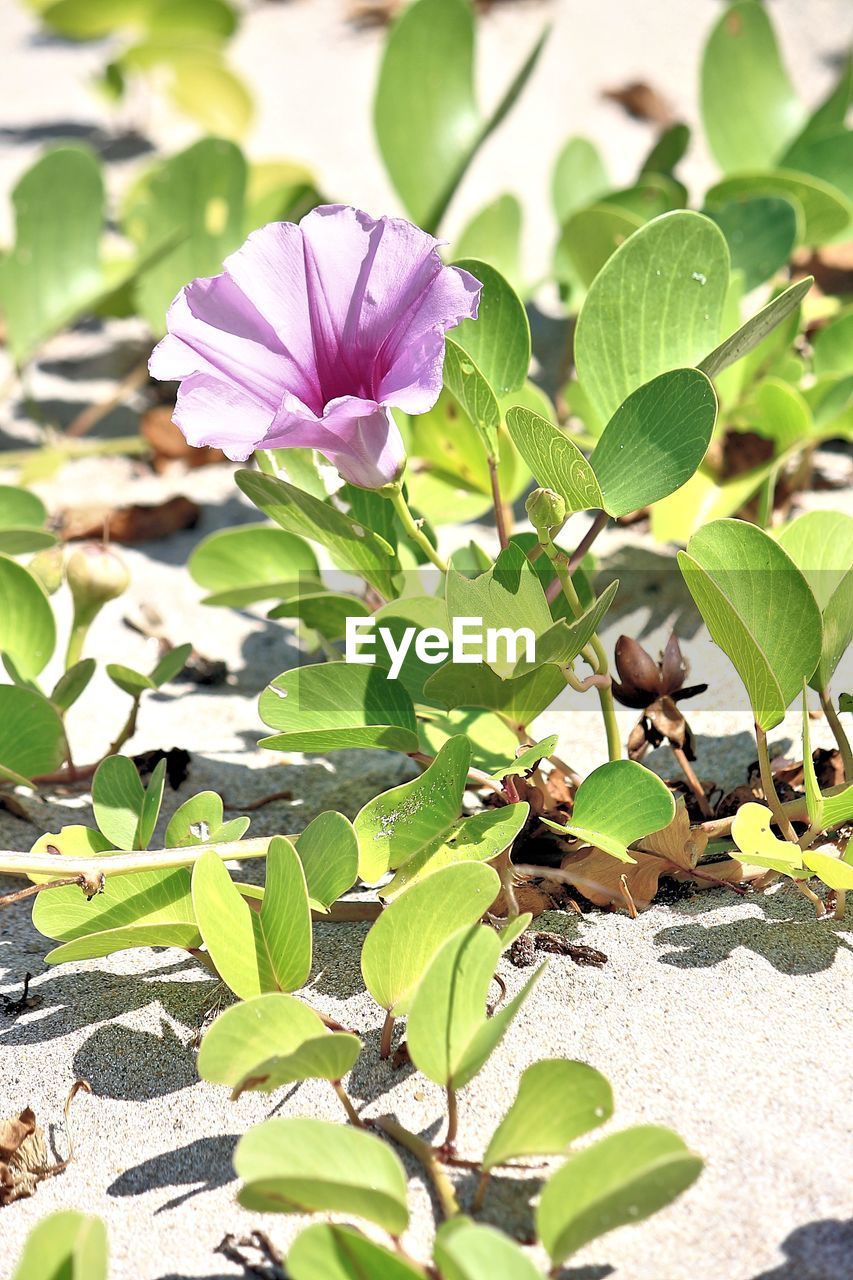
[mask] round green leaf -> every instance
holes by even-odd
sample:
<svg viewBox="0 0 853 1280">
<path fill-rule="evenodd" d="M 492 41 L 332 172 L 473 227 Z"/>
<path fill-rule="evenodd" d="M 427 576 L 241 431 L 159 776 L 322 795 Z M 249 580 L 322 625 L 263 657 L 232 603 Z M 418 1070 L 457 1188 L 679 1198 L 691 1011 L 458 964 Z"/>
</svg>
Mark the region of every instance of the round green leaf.
<svg viewBox="0 0 853 1280">
<path fill-rule="evenodd" d="M 512 287 L 496 268 L 476 259 L 462 259 L 453 264 L 472 274 L 483 286 L 476 320 L 465 320 L 454 329 L 454 341 L 471 356 L 496 395 L 500 397 L 519 389 L 526 381 L 531 355 L 530 326 L 524 306 Z"/>
<path fill-rule="evenodd" d="M 399 1255 L 368 1239 L 355 1229 L 346 1225 L 316 1223 L 301 1233 L 294 1242 L 287 1256 L 287 1273 L 294 1280 L 422 1280 L 423 1272 L 411 1266 Z"/>
<path fill-rule="evenodd" d="M 296 839 L 296 850 L 302 864 L 312 908 L 325 911 L 354 884 L 358 873 L 358 843 L 353 824 L 342 813 L 327 811 L 316 816 Z"/>
<path fill-rule="evenodd" d="M 61 1276 L 63 1280 L 108 1280 L 108 1247 L 106 1227 L 100 1219 L 71 1210 L 55 1212 L 45 1217 L 34 1226 L 27 1237 L 19 1262 L 12 1276 L 12 1280 L 56 1280 Z"/>
<path fill-rule="evenodd" d="M 349 1214 L 369 1220 L 394 1235 L 400 1235 L 408 1224 L 406 1176 L 400 1161 L 388 1145 L 372 1134 L 350 1127 L 308 1118 L 274 1118 L 254 1127 L 239 1141 L 234 1158 L 235 1170 L 244 1183 L 238 1197 L 240 1204 L 253 1211 L 282 1212 L 332 1212 Z"/>
<path fill-rule="evenodd" d="M 5 769 L 20 778 L 29 779 L 52 773 L 60 767 L 66 758 L 68 750 L 63 724 L 55 706 L 37 691 L 12 685 L 1 685 L 0 690 L 0 776 Z"/>
<path fill-rule="evenodd" d="M 732 271 L 742 271 L 745 293 L 772 278 L 789 260 L 797 240 L 797 209 L 789 200 L 774 196 L 756 196 L 731 201 L 716 208 L 708 210 L 708 214 L 722 230 L 730 250 Z"/>
<path fill-rule="evenodd" d="M 722 231 L 708 218 L 692 211 L 678 210 L 649 221 L 626 240 L 608 260 L 591 285 L 577 323 L 574 351 L 578 376 L 598 416 L 607 422 L 629 394 L 661 373 L 673 369 L 694 366 L 718 341 L 729 278 L 729 253 Z"/>
<path fill-rule="evenodd" d="M 667 1129 L 654 1126 L 639 1126 L 612 1135 L 570 1158 L 546 1184 L 537 1209 L 537 1231 L 553 1262 L 558 1265 L 588 1242 L 619 1226 L 642 1220 L 669 1204 L 695 1181 L 703 1166 L 701 1159 L 690 1151 L 676 1134 Z"/>
<path fill-rule="evenodd" d="M 540 1280 L 540 1274 L 517 1243 L 493 1227 L 479 1224 L 464 1216 L 458 1215 L 439 1227 L 434 1244 L 434 1258 L 444 1280 Z"/>
<path fill-rule="evenodd" d="M 327 1029 L 318 1015 L 301 1001 L 282 993 L 266 993 L 231 1006 L 216 1018 L 203 1037 L 198 1056 L 198 1072 L 202 1079 L 230 1086 L 234 1097 L 249 1089 L 269 1093 L 286 1084 L 309 1078 L 320 1078 L 338 1081 L 351 1069 L 361 1049 L 359 1038 L 349 1033 L 333 1033 Z"/>
<path fill-rule="evenodd" d="M 442 945 L 455 931 L 480 919 L 497 896 L 500 883 L 497 873 L 483 862 L 454 863 L 416 882 L 399 895 L 372 926 L 363 944 L 361 966 L 365 984 L 377 1003 L 395 1016 L 406 1014 L 423 974 Z"/>
<path fill-rule="evenodd" d="M 35 677 L 44 667 L 52 655 L 56 641 L 56 628 L 49 599 L 39 580 L 25 568 L 6 556 L 0 554 L 0 651 L 10 655 L 18 672 L 24 679 Z"/>
<path fill-rule="evenodd" d="M 475 258 L 488 263 L 497 269 L 517 291 L 521 289 L 522 280 L 521 267 L 521 242 L 522 208 L 517 196 L 506 194 L 500 196 L 477 212 L 466 224 L 455 244 L 453 254 L 454 259 Z"/>
<path fill-rule="evenodd" d="M 239 840 L 250 825 L 249 817 L 237 817 L 225 822 L 222 798 L 216 792 L 206 791 L 191 797 L 174 812 L 166 829 L 164 843 L 166 848 L 180 848 Z"/>
<path fill-rule="evenodd" d="M 706 194 L 706 203 L 710 206 L 718 206 L 734 200 L 760 196 L 777 196 L 788 200 L 802 211 L 802 224 L 799 230 L 799 238 L 807 245 L 821 245 L 830 241 L 845 231 L 850 221 L 853 206 L 841 190 L 819 178 L 792 170 L 779 168 L 771 170 L 758 169 L 735 174 L 712 187 Z"/>
<path fill-rule="evenodd" d="M 678 369 L 660 375 L 628 396 L 608 423 L 590 459 L 603 496 L 603 507 L 612 516 L 619 517 L 651 504 L 680 488 L 695 472 L 707 451 L 716 418 L 717 402 L 713 386 L 705 374 L 695 369 Z"/>
<path fill-rule="evenodd" d="M 544 1059 L 531 1065 L 522 1073 L 515 1099 L 490 1140 L 483 1159 L 483 1169 L 488 1170 L 517 1158 L 536 1155 L 558 1155 L 563 1153 L 575 1139 L 604 1123 L 613 1114 L 613 1098 L 610 1084 L 599 1072 L 584 1063 L 560 1059 Z"/>
<path fill-rule="evenodd" d="M 563 226 L 571 214 L 595 201 L 611 189 L 611 183 L 599 152 L 593 143 L 583 137 L 572 137 L 565 143 L 556 161 L 552 182 L 552 200 L 558 223 Z"/>
<path fill-rule="evenodd" d="M 507 429 L 513 442 L 540 486 L 552 489 L 563 497 L 570 512 L 603 507 L 603 499 L 597 479 L 589 462 L 571 438 L 541 415 L 518 405 L 508 410 L 506 417 Z"/>
<path fill-rule="evenodd" d="M 583 781 L 577 791 L 570 823 L 565 827 L 544 819 L 547 825 L 603 850 L 623 861 L 634 862 L 626 849 L 631 843 L 666 827 L 675 816 L 675 803 L 672 795 L 661 779 L 637 762 L 619 759 L 599 766 Z"/>
<path fill-rule="evenodd" d="M 823 634 L 820 660 L 811 678 L 813 688 L 826 690 L 839 663 L 853 641 L 853 521 L 853 517 L 841 512 L 815 511 L 800 516 L 784 528 L 779 535 L 779 542 L 803 574 L 811 589 L 822 615 Z"/>
<path fill-rule="evenodd" d="M 246 525 L 215 532 L 201 541 L 190 556 L 188 568 L 195 581 L 210 593 L 204 603 L 240 607 L 258 600 L 276 599 L 285 593 L 290 594 L 320 579 L 320 572 L 314 552 L 302 538 L 275 527 L 260 525 Z"/>
<path fill-rule="evenodd" d="M 411 700 L 402 683 L 388 679 L 388 673 L 380 667 L 340 662 L 311 665 L 293 669 L 277 677 L 260 696 L 259 714 L 264 723 L 280 732 L 261 740 L 260 745 L 279 750 L 328 751 L 354 747 L 372 747 L 409 752 L 417 751 L 417 726 Z"/>
<path fill-rule="evenodd" d="M 558 281 L 571 285 L 576 283 L 587 290 L 603 266 L 621 244 L 644 223 L 641 217 L 620 207 L 601 203 L 575 211 L 563 226 L 555 251 L 554 270 Z"/>
<path fill-rule="evenodd" d="M 117 849 L 128 851 L 144 847 L 138 840 L 140 823 L 145 797 L 145 791 L 134 762 L 125 756 L 109 756 L 101 762 L 94 776 L 92 788 L 92 801 L 95 818 L 99 828 Z"/>
<path fill-rule="evenodd" d="M 804 680 L 810 680 L 821 657 L 822 629 L 820 611 L 806 580 L 784 549 L 758 527 L 738 520 L 716 520 L 695 533 L 678 559 L 682 574 L 715 643 L 726 653 L 746 686 L 757 724 L 766 731 L 780 723 L 788 706 L 801 691 Z"/>
</svg>

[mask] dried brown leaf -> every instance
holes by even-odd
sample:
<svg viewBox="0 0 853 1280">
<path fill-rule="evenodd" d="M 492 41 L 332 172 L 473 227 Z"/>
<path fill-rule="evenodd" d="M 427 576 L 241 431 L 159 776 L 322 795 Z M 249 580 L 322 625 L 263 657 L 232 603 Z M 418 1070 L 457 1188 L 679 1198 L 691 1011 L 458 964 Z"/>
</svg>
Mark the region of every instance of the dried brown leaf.
<svg viewBox="0 0 853 1280">
<path fill-rule="evenodd" d="M 189 468 L 196 468 L 224 461 L 226 457 L 221 450 L 207 446 L 195 447 L 190 445 L 172 419 L 173 406 L 159 405 L 151 408 L 141 415 L 139 425 L 140 434 L 150 443 L 152 451 L 152 465 L 156 471 L 164 471 L 172 462 L 181 462 Z"/>
<path fill-rule="evenodd" d="M 654 122 L 663 125 L 671 124 L 674 118 L 671 107 L 659 92 L 653 87 L 644 81 L 633 81 L 621 87 L 602 90 L 602 97 L 621 105 L 630 117 L 637 120 Z"/>
<path fill-rule="evenodd" d="M 123 544 L 131 544 L 156 540 L 195 526 L 200 518 L 200 508 L 196 503 L 180 494 L 158 504 L 136 504 L 124 507 L 112 508 L 105 506 L 72 508 L 65 511 L 60 518 L 60 535 L 66 541 L 96 538 Z"/>
</svg>

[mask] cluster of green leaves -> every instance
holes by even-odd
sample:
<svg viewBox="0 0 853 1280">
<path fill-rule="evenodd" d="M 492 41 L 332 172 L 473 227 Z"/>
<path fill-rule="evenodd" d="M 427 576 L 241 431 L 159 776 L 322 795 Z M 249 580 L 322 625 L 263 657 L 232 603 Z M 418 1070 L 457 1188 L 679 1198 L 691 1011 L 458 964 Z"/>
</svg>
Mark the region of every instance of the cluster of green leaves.
<svg viewBox="0 0 853 1280">
<path fill-rule="evenodd" d="M 108 36 L 122 42 L 94 83 L 109 103 L 122 103 L 133 80 L 144 78 L 150 87 L 164 84 L 170 105 L 206 131 L 229 137 L 243 137 L 253 116 L 252 95 L 243 81 L 227 64 L 225 50 L 239 23 L 239 8 L 226 0 L 25 0 L 36 11 L 43 25 L 60 36 L 77 41 L 101 40 Z"/>
</svg>

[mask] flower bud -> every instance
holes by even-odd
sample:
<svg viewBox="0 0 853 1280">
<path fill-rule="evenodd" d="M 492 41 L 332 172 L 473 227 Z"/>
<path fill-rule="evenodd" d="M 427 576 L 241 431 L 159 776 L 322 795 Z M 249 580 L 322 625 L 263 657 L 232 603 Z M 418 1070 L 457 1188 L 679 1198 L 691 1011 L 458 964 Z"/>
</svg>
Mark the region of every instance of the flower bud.
<svg viewBox="0 0 853 1280">
<path fill-rule="evenodd" d="M 57 591 L 63 581 L 64 549 L 59 543 L 45 548 L 34 555 L 31 559 L 28 566 L 29 570 L 41 583 L 47 593 L 51 595 Z"/>
<path fill-rule="evenodd" d="M 124 593 L 130 583 L 130 576 L 124 561 L 114 550 L 103 544 L 85 544 L 75 549 L 68 558 L 65 573 L 73 596 L 76 618 L 91 621 L 104 604 Z"/>
<path fill-rule="evenodd" d="M 537 488 L 528 497 L 526 501 L 526 509 L 528 517 L 536 530 L 544 530 L 549 531 L 559 529 L 565 521 L 567 514 L 567 509 L 565 499 L 554 491 L 546 488 Z"/>
</svg>

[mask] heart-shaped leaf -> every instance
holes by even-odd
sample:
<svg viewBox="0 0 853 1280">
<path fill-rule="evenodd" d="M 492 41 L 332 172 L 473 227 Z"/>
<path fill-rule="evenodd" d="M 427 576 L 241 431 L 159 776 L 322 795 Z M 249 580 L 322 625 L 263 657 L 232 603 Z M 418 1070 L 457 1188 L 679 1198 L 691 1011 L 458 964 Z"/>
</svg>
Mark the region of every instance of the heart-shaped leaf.
<svg viewBox="0 0 853 1280">
<path fill-rule="evenodd" d="M 292 996 L 279 992 L 260 995 L 232 1006 L 219 1015 L 203 1036 L 198 1056 L 198 1073 L 203 1080 L 231 1086 L 233 1098 L 248 1090 L 270 1093 L 283 1085 L 310 1078 L 338 1081 L 351 1069 L 361 1049 L 359 1038 L 349 1033 L 329 1031 L 314 1010 Z"/>
<path fill-rule="evenodd" d="M 56 627 L 48 596 L 39 580 L 24 567 L 8 557 L 0 553 L 0 653 L 8 654 L 12 659 L 19 674 L 25 679 L 33 678 L 43 669 L 54 651 L 56 640 Z"/>
<path fill-rule="evenodd" d="M 270 843 L 266 860 L 266 883 L 260 911 L 252 910 L 241 895 L 221 859 L 210 849 L 194 865 L 192 877 L 192 900 L 199 931 L 221 979 L 242 999 L 270 991 L 293 991 L 304 985 L 310 972 L 312 948 L 311 918 L 305 876 L 297 854 L 291 843 L 282 837 L 275 837 Z"/>
<path fill-rule="evenodd" d="M 853 517 L 841 512 L 815 511 L 802 515 L 786 526 L 779 535 L 779 543 L 801 571 L 812 591 L 822 616 L 822 643 L 820 660 L 809 681 L 816 690 L 827 690 L 839 663 L 853 640 Z"/>
<path fill-rule="evenodd" d="M 542 965 L 516 995 L 487 1018 L 488 991 L 504 944 L 502 936 L 492 929 L 476 924 L 459 930 L 444 943 L 432 960 L 415 993 L 407 1024 L 406 1038 L 411 1057 L 417 1068 L 436 1083 L 450 1090 L 460 1090 L 478 1073 L 500 1041 L 522 1003 L 543 971 Z"/>
<path fill-rule="evenodd" d="M 297 1237 L 287 1254 L 287 1273 L 294 1280 L 422 1280 L 423 1273 L 407 1262 L 398 1254 L 367 1238 L 354 1228 L 345 1225 L 317 1223 L 310 1226 Z"/>
<path fill-rule="evenodd" d="M 173 814 L 166 829 L 164 843 L 166 848 L 180 848 L 235 841 L 242 838 L 251 823 L 249 817 L 238 817 L 225 821 L 222 798 L 215 792 L 205 791 L 193 796 L 182 804 Z"/>
<path fill-rule="evenodd" d="M 613 1096 L 609 1083 L 599 1072 L 584 1063 L 560 1059 L 545 1059 L 532 1064 L 522 1073 L 515 1099 L 490 1140 L 483 1158 L 483 1169 L 489 1170 L 510 1160 L 533 1155 L 559 1155 L 566 1151 L 575 1139 L 604 1123 L 613 1114 Z"/>
<path fill-rule="evenodd" d="M 565 688 L 565 678 L 558 667 L 551 665 L 542 666 L 528 674 L 503 679 L 484 663 L 469 666 L 448 663 L 427 680 L 424 690 L 425 696 L 432 704 L 450 709 L 480 707 L 497 712 L 509 723 L 525 728 L 554 701 Z"/>
<path fill-rule="evenodd" d="M 400 569 L 393 548 L 382 538 L 331 505 L 276 477 L 242 469 L 235 477 L 240 488 L 253 503 L 287 532 L 324 545 L 338 568 L 362 577 L 388 598 L 397 595 L 394 579 Z"/>
<path fill-rule="evenodd" d="M 716 417 L 717 401 L 710 379 L 696 369 L 677 369 L 658 376 L 629 395 L 609 421 L 589 461 L 602 492 L 604 510 L 614 517 L 620 517 L 655 502 L 680 488 L 697 469 L 708 448 Z"/>
<path fill-rule="evenodd" d="M 312 909 L 326 911 L 355 883 L 358 872 L 358 841 L 353 825 L 343 814 L 327 810 L 314 818 L 296 839 L 296 850 L 302 865 Z"/>
<path fill-rule="evenodd" d="M 457 823 L 437 844 L 429 843 L 406 861 L 382 890 L 382 897 L 389 901 L 415 880 L 425 875 L 432 874 L 442 866 L 465 861 L 488 862 L 510 847 L 529 816 L 528 802 L 518 802 L 475 814 Z"/>
<path fill-rule="evenodd" d="M 435 757 L 450 738 L 463 733 L 468 739 L 472 752 L 471 762 L 473 767 L 485 770 L 497 768 L 510 758 L 517 747 L 518 737 L 502 718 L 495 714 L 477 708 L 459 709 L 444 713 L 435 709 L 423 707 L 419 712 L 419 736 L 423 753 Z"/>
<path fill-rule="evenodd" d="M 261 740 L 260 745 L 279 750 L 328 751 L 354 747 L 374 747 L 407 752 L 417 751 L 417 729 L 412 701 L 401 682 L 390 680 L 386 671 L 379 667 L 344 663 L 324 663 L 290 670 L 275 679 L 260 696 L 259 714 L 264 723 L 280 732 Z"/>
<path fill-rule="evenodd" d="M 433 958 L 446 940 L 458 929 L 476 922 L 488 909 L 497 895 L 500 883 L 497 873 L 485 863 L 470 862 L 450 865 L 414 883 L 385 908 L 368 933 L 363 946 L 361 964 L 365 985 L 378 1004 L 396 1017 L 407 1013 L 418 985 Z"/>
<path fill-rule="evenodd" d="M 638 1126 L 612 1135 L 571 1157 L 546 1184 L 541 1196 L 536 1216 L 538 1234 L 554 1264 L 558 1265 L 588 1242 L 619 1226 L 642 1220 L 673 1201 L 696 1180 L 703 1167 L 703 1161 L 691 1152 L 674 1132 L 657 1126 Z"/>
<path fill-rule="evenodd" d="M 738 520 L 717 520 L 696 532 L 678 558 L 682 574 L 712 637 L 734 665 L 746 687 L 757 723 L 765 732 L 780 723 L 788 706 L 801 691 L 803 680 L 810 680 L 821 657 L 822 631 L 820 612 L 807 582 L 785 551 L 758 527 Z"/>
<path fill-rule="evenodd" d="M 538 40 L 490 116 L 483 118 L 476 100 L 474 85 L 475 22 L 468 0 L 419 0 L 404 10 L 391 29 L 381 65 L 374 107 L 374 125 L 381 155 L 393 183 L 414 223 L 434 232 L 476 152 L 510 110 L 534 68 L 548 31 Z"/>
<path fill-rule="evenodd" d="M 345 1213 L 371 1221 L 397 1237 L 405 1230 L 408 1220 L 406 1176 L 400 1161 L 388 1145 L 368 1132 L 320 1120 L 301 1118 L 274 1118 L 252 1128 L 241 1139 L 234 1154 L 234 1167 L 243 1184 L 237 1199 L 243 1207 L 256 1212 L 326 1212 Z"/>
<path fill-rule="evenodd" d="M 552 829 L 567 833 L 626 862 L 636 861 L 628 854 L 628 845 L 669 825 L 675 815 L 675 803 L 672 795 L 661 779 L 637 762 L 619 759 L 599 766 L 581 784 L 577 791 L 570 823 L 562 825 L 543 819 Z"/>
<path fill-rule="evenodd" d="M 733 172 L 767 164 L 778 159 L 803 124 L 804 112 L 782 63 L 770 18 L 763 5 L 755 0 L 743 0 L 728 8 L 718 20 L 706 43 L 701 69 L 701 104 L 704 128 L 712 152 L 724 172 Z"/>
<path fill-rule="evenodd" d="M 453 341 L 470 355 L 497 396 L 501 397 L 520 389 L 527 377 L 531 354 L 530 326 L 523 303 L 508 282 L 495 267 L 476 259 L 461 259 L 454 264 L 475 277 L 483 285 L 476 320 L 465 320 L 454 329 Z"/>
<path fill-rule="evenodd" d="M 709 218 L 691 211 L 679 210 L 651 220 L 629 237 L 606 263 L 592 283 L 579 316 L 575 336 L 575 361 L 579 378 L 600 420 L 608 421 L 631 392 L 667 370 L 694 366 L 717 342 L 721 328 L 724 303 L 729 280 L 729 253 L 723 233 Z"/>
<path fill-rule="evenodd" d="M 513 407 L 506 414 L 507 429 L 514 444 L 541 486 L 552 489 L 563 497 L 570 512 L 603 507 L 603 499 L 597 479 L 590 463 L 569 436 L 540 415 L 522 407 Z"/>
<path fill-rule="evenodd" d="M 215 532 L 201 541 L 190 556 L 188 568 L 195 581 L 209 592 L 204 603 L 239 608 L 258 600 L 275 599 L 307 589 L 310 583 L 320 583 L 320 573 L 315 554 L 304 539 L 282 529 L 260 525 L 246 525 Z"/>
<path fill-rule="evenodd" d="M 62 721 L 55 706 L 36 690 L 10 685 L 0 685 L 0 775 L 25 784 L 30 779 L 53 773 L 62 765 L 68 754 L 68 746 Z"/>
<path fill-rule="evenodd" d="M 435 1239 L 434 1258 L 444 1280 L 493 1280 L 496 1276 L 503 1280 L 540 1280 L 540 1273 L 516 1242 L 493 1227 L 479 1224 L 464 1216 L 458 1215 L 441 1225 Z"/>
<path fill-rule="evenodd" d="M 844 859 L 830 854 L 822 853 L 818 850 L 810 850 L 803 853 L 803 861 L 806 867 L 831 889 L 837 892 L 846 892 L 853 889 L 853 866 Z"/>
<path fill-rule="evenodd" d="M 108 1245 L 106 1227 L 99 1218 L 68 1210 L 51 1213 L 36 1224 L 28 1235 L 18 1264 L 12 1276 L 12 1280 L 56 1280 L 61 1276 L 63 1280 L 108 1280 Z"/>
</svg>

